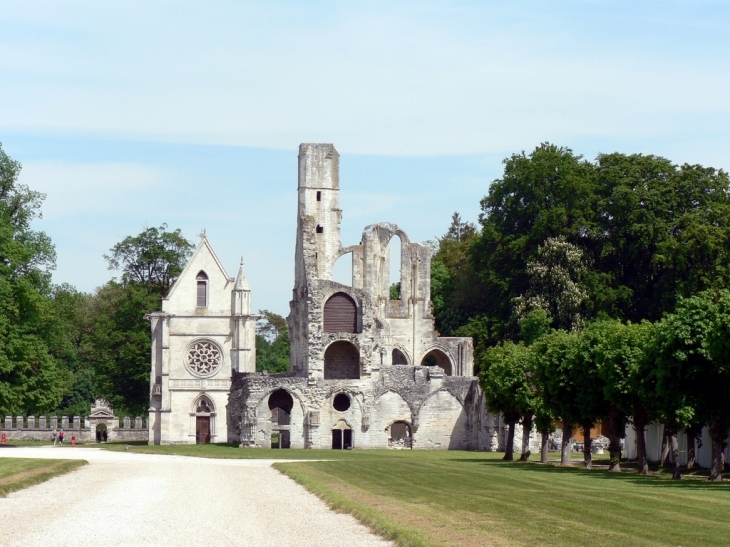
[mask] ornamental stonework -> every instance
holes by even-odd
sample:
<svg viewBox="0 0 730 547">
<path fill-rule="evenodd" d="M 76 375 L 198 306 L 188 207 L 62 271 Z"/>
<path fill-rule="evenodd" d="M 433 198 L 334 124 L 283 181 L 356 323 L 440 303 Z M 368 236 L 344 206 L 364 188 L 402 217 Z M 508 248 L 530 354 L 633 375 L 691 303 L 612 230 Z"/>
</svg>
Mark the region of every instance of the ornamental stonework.
<svg viewBox="0 0 730 547">
<path fill-rule="evenodd" d="M 198 340 L 189 346 L 185 358 L 185 364 L 189 371 L 194 375 L 200 377 L 209 377 L 215 374 L 221 367 L 223 360 L 223 354 L 221 349 L 216 343 L 209 340 Z"/>
</svg>

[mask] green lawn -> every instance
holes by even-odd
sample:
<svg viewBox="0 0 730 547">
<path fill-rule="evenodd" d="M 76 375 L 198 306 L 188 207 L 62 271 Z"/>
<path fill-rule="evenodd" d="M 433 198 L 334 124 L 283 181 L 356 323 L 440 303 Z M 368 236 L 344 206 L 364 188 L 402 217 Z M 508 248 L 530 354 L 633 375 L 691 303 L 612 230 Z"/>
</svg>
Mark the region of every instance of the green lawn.
<svg viewBox="0 0 730 547">
<path fill-rule="evenodd" d="M 375 530 L 403 545 L 450 545 L 467 546 L 510 545 L 570 546 L 577 545 L 663 546 L 726 546 L 730 535 L 730 485 L 710 483 L 699 476 L 672 482 L 665 473 L 642 477 L 630 471 L 619 474 L 598 470 L 567 469 L 552 465 L 500 461 L 503 454 L 451 451 L 353 451 L 241 449 L 227 445 L 131 446 L 132 451 L 220 458 L 261 458 L 326 459 L 331 461 L 279 463 L 275 467 L 307 487 L 337 510 L 351 513 Z M 124 450 L 124 445 L 109 445 L 109 449 Z M 608 460 L 598 459 L 593 463 L 606 464 Z"/>
<path fill-rule="evenodd" d="M 43 482 L 56 476 L 70 472 L 87 463 L 82 460 L 53 460 L 18 458 L 0 458 L 0 497 L 4 497 L 9 493 Z"/>
</svg>

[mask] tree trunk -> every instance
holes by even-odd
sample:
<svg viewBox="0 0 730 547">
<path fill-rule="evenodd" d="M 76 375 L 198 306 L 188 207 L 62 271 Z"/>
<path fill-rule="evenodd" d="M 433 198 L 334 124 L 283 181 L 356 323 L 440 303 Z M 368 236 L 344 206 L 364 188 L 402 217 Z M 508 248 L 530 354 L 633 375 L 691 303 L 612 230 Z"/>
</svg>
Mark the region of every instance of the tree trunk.
<svg viewBox="0 0 730 547">
<path fill-rule="evenodd" d="M 694 468 L 696 460 L 696 440 L 694 432 L 692 428 L 686 429 L 687 453 L 687 469 L 689 470 Z"/>
<path fill-rule="evenodd" d="M 571 446 L 570 441 L 572 434 L 573 424 L 563 423 L 563 431 L 561 447 L 561 466 L 572 466 L 571 457 Z"/>
<path fill-rule="evenodd" d="M 509 461 L 513 461 L 514 457 L 514 445 L 515 425 L 515 421 L 511 421 L 508 425 L 509 426 L 507 444 L 505 448 L 505 454 L 502 460 Z"/>
<path fill-rule="evenodd" d="M 609 444 L 609 471 L 614 472 L 621 472 L 620 464 L 621 456 L 621 439 L 625 435 L 626 416 L 616 407 L 612 405 L 607 420 Z"/>
<path fill-rule="evenodd" d="M 583 449 L 584 459 L 584 465 L 586 469 L 592 469 L 592 463 L 591 440 L 590 431 L 593 424 L 593 421 L 584 421 L 583 424 L 583 435 L 584 445 Z"/>
<path fill-rule="evenodd" d="M 659 464 L 661 468 L 661 466 L 665 466 L 668 460 L 670 449 L 670 440 L 667 434 L 668 429 L 668 425 L 665 423 L 663 426 L 663 431 L 662 444 Z"/>
<path fill-rule="evenodd" d="M 722 481 L 722 473 L 724 469 L 724 454 L 725 444 L 728 433 L 727 427 L 722 422 L 713 419 L 709 425 L 709 431 L 712 443 L 712 462 L 709 481 Z"/>
<path fill-rule="evenodd" d="M 530 454 L 529 446 L 530 434 L 532 430 L 533 419 L 534 413 L 528 413 L 523 417 L 523 421 L 522 425 L 523 429 L 522 444 L 522 453 L 519 461 L 528 461 Z"/>
<path fill-rule="evenodd" d="M 649 471 L 646 449 L 645 428 L 646 430 L 646 413 L 642 408 L 638 408 L 634 419 L 634 426 L 636 431 L 637 443 L 637 454 L 638 474 L 647 475 Z"/>
<path fill-rule="evenodd" d="M 678 440 L 677 435 L 675 429 L 669 431 L 667 436 L 668 438 L 671 452 L 672 464 L 672 479 L 677 480 L 681 479 L 680 466 L 680 461 Z"/>
<path fill-rule="evenodd" d="M 541 464 L 548 464 L 548 453 L 549 433 L 543 431 L 541 442 Z"/>
</svg>

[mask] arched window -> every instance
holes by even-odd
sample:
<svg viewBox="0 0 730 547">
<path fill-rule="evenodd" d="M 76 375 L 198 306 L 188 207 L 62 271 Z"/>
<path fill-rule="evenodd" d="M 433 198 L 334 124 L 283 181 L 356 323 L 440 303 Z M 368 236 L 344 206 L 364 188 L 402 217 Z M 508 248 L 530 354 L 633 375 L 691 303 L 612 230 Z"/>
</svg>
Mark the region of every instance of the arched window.
<svg viewBox="0 0 730 547">
<path fill-rule="evenodd" d="M 208 298 L 208 277 L 204 271 L 200 271 L 197 275 L 196 279 L 197 285 L 197 307 L 207 307 Z"/>
<path fill-rule="evenodd" d="M 332 333 L 357 333 L 357 308 L 354 300 L 348 295 L 344 293 L 336 293 L 326 301 L 324 308 L 324 331 Z"/>
<path fill-rule="evenodd" d="M 324 359 L 324 379 L 360 379 L 360 355 L 358 350 L 352 343 L 345 341 L 336 341 L 326 348 Z"/>
<path fill-rule="evenodd" d="M 448 356 L 442 351 L 438 349 L 434 349 L 424 356 L 420 366 L 437 366 L 443 369 L 445 375 L 449 376 L 452 375 L 452 371 L 451 362 Z"/>
<path fill-rule="evenodd" d="M 392 352 L 392 365 L 407 365 L 408 361 L 406 357 L 402 351 L 396 348 Z"/>
</svg>

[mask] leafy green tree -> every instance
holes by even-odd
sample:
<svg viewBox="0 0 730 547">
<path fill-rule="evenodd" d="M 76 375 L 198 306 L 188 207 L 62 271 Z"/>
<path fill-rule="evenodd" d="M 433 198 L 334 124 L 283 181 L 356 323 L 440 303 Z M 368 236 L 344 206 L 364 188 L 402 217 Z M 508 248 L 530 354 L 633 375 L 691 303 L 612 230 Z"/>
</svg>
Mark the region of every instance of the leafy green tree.
<svg viewBox="0 0 730 547">
<path fill-rule="evenodd" d="M 730 218 L 730 184 L 726 172 L 695 165 L 675 166 L 667 159 L 651 155 L 600 154 L 596 163 L 597 225 L 594 257 L 596 271 L 601 273 L 594 278 L 593 295 L 597 308 L 610 316 L 638 322 L 644 319 L 659 320 L 664 312 L 673 310 L 678 297 L 691 295 L 706 288 L 726 287 L 729 280 Z"/>
<path fill-rule="evenodd" d="M 509 428 L 507 444 L 504 459 L 510 461 L 514 459 L 513 448 L 516 423 L 522 418 L 525 426 L 525 436 L 529 436 L 534 412 L 534 402 L 535 394 L 532 388 L 530 378 L 533 365 L 533 357 L 530 349 L 520 343 L 506 342 L 498 346 L 491 347 L 484 353 L 482 369 L 479 375 L 480 383 L 485 394 L 487 408 L 492 412 L 498 412 L 502 414 Z"/>
<path fill-rule="evenodd" d="M 138 284 L 123 284 L 111 281 L 98 289 L 93 296 L 89 311 L 90 315 L 89 330 L 84 339 L 82 348 L 86 359 L 94 366 L 96 395 L 107 399 L 118 412 L 140 415 L 145 413 L 149 405 L 150 343 L 149 323 L 144 319 L 144 315 L 160 309 L 160 298 L 155 294 L 149 294 L 145 286 Z"/>
<path fill-rule="evenodd" d="M 34 413 L 45 412 L 57 406 L 71 379 L 62 361 L 55 357 L 52 350 L 53 340 L 51 326 L 55 321 L 50 295 L 51 287 L 51 272 L 55 265 L 55 250 L 47 235 L 31 228 L 32 221 L 41 216 L 40 208 L 44 195 L 18 183 L 21 164 L 11 159 L 0 147 L 0 413 Z"/>
<path fill-rule="evenodd" d="M 544 310 L 552 321 L 552 327 L 567 330 L 579 329 L 583 326 L 582 307 L 588 295 L 582 284 L 587 269 L 584 263 L 583 252 L 577 247 L 565 241 L 564 237 L 548 238 L 543 245 L 538 246 L 535 258 L 527 263 L 527 271 L 529 278 L 529 288 L 526 294 L 514 299 L 516 317 L 520 320 L 533 310 Z"/>
<path fill-rule="evenodd" d="M 164 296 L 181 272 L 194 249 L 194 245 L 183 237 L 180 228 L 173 231 L 167 231 L 167 225 L 163 224 L 158 228 L 146 228 L 138 236 L 128 236 L 112 247 L 110 255 L 104 255 L 110 270 L 119 270 L 123 271 L 122 280 L 125 284 L 135 283 L 145 287 L 148 292 Z"/>
<path fill-rule="evenodd" d="M 513 313 L 512 303 L 515 298 L 528 294 L 530 287 L 530 275 L 527 264 L 536 258 L 538 251 L 548 238 L 564 237 L 566 241 L 582 249 L 591 248 L 595 227 L 595 176 L 593 166 L 569 149 L 546 143 L 536 148 L 531 154 L 514 154 L 505 160 L 504 177 L 493 182 L 486 197 L 481 200 L 482 213 L 480 217 L 481 233 L 470 248 L 472 266 L 481 285 L 480 290 L 489 297 L 478 312 L 487 315 L 495 325 L 500 325 L 500 337 L 508 335 L 513 337 L 516 333 L 506 330 L 509 324 Z"/>
<path fill-rule="evenodd" d="M 625 437 L 625 429 L 628 419 L 632 416 L 637 432 L 643 432 L 649 419 L 655 419 L 654 380 L 652 376 L 652 367 L 646 351 L 652 340 L 652 324 L 645 321 L 639 324 L 624 324 L 616 320 L 602 320 L 589 325 L 584 333 L 584 338 L 589 338 L 603 389 L 603 397 L 609 406 L 607 414 L 603 421 L 604 430 L 608 430 L 610 458 L 609 470 L 620 471 L 621 438 Z M 643 433 L 637 436 L 637 450 L 640 473 L 647 473 L 646 450 Z"/>
<path fill-rule="evenodd" d="M 256 368 L 257 372 L 265 371 L 275 373 L 281 373 L 290 371 L 290 344 L 286 320 L 281 316 L 267 310 L 259 311 L 260 318 L 257 322 L 256 349 Z"/>
<path fill-rule="evenodd" d="M 710 480 L 719 481 L 724 467 L 724 451 L 730 428 L 730 355 L 730 290 L 715 291 L 709 290 L 687 299 L 680 300 L 675 313 L 667 315 L 657 326 L 657 389 L 666 422 L 675 428 L 688 427 L 701 422 L 707 423 L 712 445 L 712 463 Z"/>
</svg>

